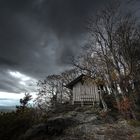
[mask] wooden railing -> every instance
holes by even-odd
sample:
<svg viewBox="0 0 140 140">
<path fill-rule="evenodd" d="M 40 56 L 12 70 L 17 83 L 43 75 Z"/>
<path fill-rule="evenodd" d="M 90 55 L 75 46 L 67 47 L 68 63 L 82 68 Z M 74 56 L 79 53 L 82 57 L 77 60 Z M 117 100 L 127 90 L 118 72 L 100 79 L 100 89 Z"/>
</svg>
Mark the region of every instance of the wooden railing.
<svg viewBox="0 0 140 140">
<path fill-rule="evenodd" d="M 93 97 L 81 97 L 81 101 L 95 101 L 95 98 Z"/>
</svg>

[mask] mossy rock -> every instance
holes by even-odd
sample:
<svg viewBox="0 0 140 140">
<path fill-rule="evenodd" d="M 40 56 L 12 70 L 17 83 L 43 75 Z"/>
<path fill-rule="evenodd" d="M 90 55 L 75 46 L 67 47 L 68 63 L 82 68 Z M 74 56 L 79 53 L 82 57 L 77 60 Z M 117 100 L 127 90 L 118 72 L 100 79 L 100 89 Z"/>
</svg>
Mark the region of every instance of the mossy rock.
<svg viewBox="0 0 140 140">
<path fill-rule="evenodd" d="M 130 120 L 129 119 L 128 124 L 135 127 L 140 127 L 140 121 L 138 120 Z"/>
<path fill-rule="evenodd" d="M 140 134 L 138 133 L 137 133 L 133 135 L 134 140 L 140 140 Z"/>
</svg>

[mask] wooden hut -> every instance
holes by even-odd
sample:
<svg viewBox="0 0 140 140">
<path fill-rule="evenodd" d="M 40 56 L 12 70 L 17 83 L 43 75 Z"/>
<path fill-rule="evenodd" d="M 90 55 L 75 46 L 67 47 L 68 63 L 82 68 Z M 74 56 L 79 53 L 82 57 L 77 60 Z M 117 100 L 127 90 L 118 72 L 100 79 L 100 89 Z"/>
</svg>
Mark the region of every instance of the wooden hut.
<svg viewBox="0 0 140 140">
<path fill-rule="evenodd" d="M 101 102 L 100 101 L 100 95 L 98 87 L 94 79 L 83 74 L 81 75 L 66 85 L 66 87 L 72 90 L 73 95 L 72 104 L 75 104 L 88 105 L 86 104 L 91 105 L 97 103 Z"/>
</svg>

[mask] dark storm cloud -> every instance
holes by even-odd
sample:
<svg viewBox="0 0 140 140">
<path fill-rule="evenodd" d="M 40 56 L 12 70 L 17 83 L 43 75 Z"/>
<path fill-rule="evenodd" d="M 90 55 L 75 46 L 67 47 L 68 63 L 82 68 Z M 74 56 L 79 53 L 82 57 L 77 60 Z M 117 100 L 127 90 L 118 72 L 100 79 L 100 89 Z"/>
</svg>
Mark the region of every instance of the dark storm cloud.
<svg viewBox="0 0 140 140">
<path fill-rule="evenodd" d="M 75 35 L 79 34 L 79 32 L 82 32 L 84 27 L 84 22 L 88 15 L 92 12 L 96 10 L 103 1 L 101 0 L 64 0 L 49 0 L 45 2 L 44 1 L 44 6 L 47 6 L 47 8 L 46 10 L 48 14 L 47 15 L 47 19 L 49 26 L 55 31 L 53 32 L 57 32 L 59 36 L 64 35 L 69 36 L 70 34 Z M 44 8 L 45 10 L 45 7 Z"/>
<path fill-rule="evenodd" d="M 85 26 L 85 22 L 88 16 L 92 14 L 95 14 L 98 9 L 106 4 L 108 0 L 107 1 L 103 0 L 0 0 L 0 74 L 0 90 L 15 91 L 19 92 L 19 91 L 24 89 L 20 84 L 19 86 L 19 81 L 10 77 L 6 72 L 7 70 L 18 71 L 34 78 L 39 79 L 45 77 L 46 75 L 56 73 L 65 69 L 69 67 L 70 60 L 78 53 L 80 46 L 84 43 L 86 36 Z"/>
<path fill-rule="evenodd" d="M 86 16 L 100 4 L 101 0 L 96 1 L 94 0 L 58 0 L 1 0 L 0 5 L 1 12 L 0 13 L 0 48 L 1 46 L 0 54 L 1 58 L 0 63 L 4 62 L 10 66 L 18 63 L 20 68 L 24 69 L 24 64 L 28 72 L 29 67 L 25 64 L 32 65 L 36 65 L 34 64 L 39 62 L 46 65 L 51 63 L 46 61 L 58 60 L 60 64 L 61 60 L 56 59 L 52 58 L 48 58 L 48 53 L 50 52 L 44 53 L 43 47 L 53 47 L 49 44 L 53 44 L 49 41 L 57 42 L 53 48 L 55 49 L 51 51 L 59 50 L 59 52 L 52 57 L 57 57 L 63 60 L 67 53 L 68 56 L 75 55 L 73 50 L 77 50 L 76 47 L 75 40 L 80 41 L 79 35 L 83 33 L 83 28 L 84 30 L 83 24 Z M 70 45 L 67 44 L 67 39 L 70 43 Z M 41 65 L 37 66 L 40 67 Z M 52 35 L 52 40 L 51 38 Z M 67 51 L 68 48 L 68 53 Z"/>
<path fill-rule="evenodd" d="M 0 66 L 4 65 L 9 66 L 14 66 L 15 65 L 16 66 L 18 64 L 6 58 L 0 56 Z"/>
</svg>

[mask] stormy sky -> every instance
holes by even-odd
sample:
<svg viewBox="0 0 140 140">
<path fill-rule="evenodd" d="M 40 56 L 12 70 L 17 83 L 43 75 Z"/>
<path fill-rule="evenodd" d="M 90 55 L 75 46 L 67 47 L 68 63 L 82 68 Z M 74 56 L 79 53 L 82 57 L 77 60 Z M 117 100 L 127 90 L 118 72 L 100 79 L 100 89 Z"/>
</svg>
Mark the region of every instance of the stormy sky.
<svg viewBox="0 0 140 140">
<path fill-rule="evenodd" d="M 38 80 L 44 78 L 48 75 L 60 72 L 70 67 L 70 61 L 79 51 L 81 46 L 83 46 L 86 41 L 86 32 L 85 27 L 86 19 L 91 15 L 95 15 L 97 11 L 105 5 L 110 0 L 0 0 L 0 106 L 8 104 L 10 105 L 19 98 L 19 92 L 22 96 L 24 92 L 28 92 L 35 93 L 36 89 L 35 85 Z"/>
</svg>

